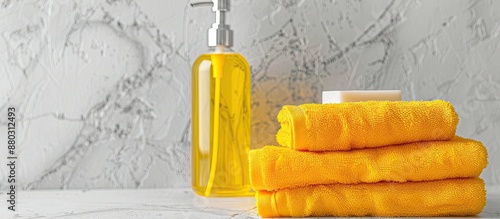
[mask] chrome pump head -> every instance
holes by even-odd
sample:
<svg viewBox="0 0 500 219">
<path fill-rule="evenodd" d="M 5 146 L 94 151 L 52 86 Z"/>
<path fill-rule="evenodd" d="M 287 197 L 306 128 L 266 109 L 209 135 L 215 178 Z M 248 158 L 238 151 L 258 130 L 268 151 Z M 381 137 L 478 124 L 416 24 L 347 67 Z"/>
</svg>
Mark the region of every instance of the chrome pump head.
<svg viewBox="0 0 500 219">
<path fill-rule="evenodd" d="M 212 10 L 216 13 L 216 21 L 208 31 L 208 46 L 214 47 L 215 46 L 219 46 L 232 47 L 233 43 L 233 31 L 231 30 L 229 25 L 226 25 L 226 13 L 230 7 L 229 0 L 212 0 L 210 3 L 209 1 L 205 2 L 191 3 L 191 6 L 195 7 L 196 6 L 212 6 Z"/>
</svg>

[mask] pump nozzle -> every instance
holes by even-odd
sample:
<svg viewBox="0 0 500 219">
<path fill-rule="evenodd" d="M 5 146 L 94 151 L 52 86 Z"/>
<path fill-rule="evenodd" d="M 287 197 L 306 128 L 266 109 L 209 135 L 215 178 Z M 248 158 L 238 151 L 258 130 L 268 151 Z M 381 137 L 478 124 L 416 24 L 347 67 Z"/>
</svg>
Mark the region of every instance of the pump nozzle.
<svg viewBox="0 0 500 219">
<path fill-rule="evenodd" d="M 191 3 L 191 7 L 202 6 L 213 6 L 212 9 L 216 14 L 216 21 L 212 24 L 212 28 L 208 29 L 208 46 L 219 46 L 221 45 L 227 47 L 232 47 L 233 43 L 233 32 L 230 28 L 230 26 L 225 23 L 226 18 L 225 14 L 230 8 L 229 0 L 213 0 L 211 1 L 199 2 L 195 3 Z"/>
<path fill-rule="evenodd" d="M 197 2 L 193 3 L 190 3 L 191 7 L 206 6 L 213 6 L 213 2 Z"/>
</svg>

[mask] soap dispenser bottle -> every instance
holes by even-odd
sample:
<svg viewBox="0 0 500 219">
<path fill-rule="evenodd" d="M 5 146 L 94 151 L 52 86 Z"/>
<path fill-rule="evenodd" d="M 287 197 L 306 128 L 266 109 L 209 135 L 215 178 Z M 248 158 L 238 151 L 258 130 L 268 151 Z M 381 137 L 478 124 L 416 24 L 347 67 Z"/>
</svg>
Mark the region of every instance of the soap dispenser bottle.
<svg viewBox="0 0 500 219">
<path fill-rule="evenodd" d="M 233 42 L 233 32 L 225 22 L 226 18 L 226 13 L 229 9 L 229 0 L 214 0 L 210 2 L 203 2 L 191 4 L 193 6 L 210 5 L 216 16 L 216 21 L 208 31 L 208 45 L 213 50 L 199 56 L 195 61 L 192 68 L 192 188 L 197 194 L 205 196 L 242 196 L 253 195 L 249 177 L 248 153 L 250 149 L 251 140 L 250 135 L 251 130 L 250 123 L 250 100 L 251 90 L 249 65 L 243 56 L 231 50 Z"/>
</svg>

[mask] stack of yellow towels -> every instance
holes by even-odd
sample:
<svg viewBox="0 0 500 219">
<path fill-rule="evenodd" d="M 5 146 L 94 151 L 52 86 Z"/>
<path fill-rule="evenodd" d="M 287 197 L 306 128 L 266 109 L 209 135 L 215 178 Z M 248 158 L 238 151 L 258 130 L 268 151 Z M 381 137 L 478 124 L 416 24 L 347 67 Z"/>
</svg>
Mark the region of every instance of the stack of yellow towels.
<svg viewBox="0 0 500 219">
<path fill-rule="evenodd" d="M 439 100 L 434 101 L 375 101 L 333 104 L 306 104 L 298 106 L 284 106 L 277 116 L 282 128 L 277 133 L 277 142 L 284 147 L 268 146 L 261 149 L 251 151 L 249 156 L 252 187 L 257 191 L 256 197 L 258 212 L 261 217 L 348 216 L 463 216 L 480 214 L 486 203 L 484 182 L 478 177 L 487 164 L 487 152 L 481 142 L 455 136 L 458 120 L 458 116 L 450 103 Z"/>
</svg>

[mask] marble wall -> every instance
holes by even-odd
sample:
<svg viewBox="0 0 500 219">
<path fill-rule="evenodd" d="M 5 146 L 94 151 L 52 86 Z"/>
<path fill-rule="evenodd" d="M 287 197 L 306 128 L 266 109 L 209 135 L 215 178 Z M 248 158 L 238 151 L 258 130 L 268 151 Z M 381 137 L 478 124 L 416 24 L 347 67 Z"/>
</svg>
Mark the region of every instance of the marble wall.
<svg viewBox="0 0 500 219">
<path fill-rule="evenodd" d="M 6 107 L 15 106 L 18 111 L 18 185 L 24 189 L 53 188 L 106 188 L 181 187 L 190 185 L 190 67 L 195 58 L 206 50 L 206 32 L 215 17 L 209 8 L 191 8 L 188 1 L 160 0 L 95 0 L 91 1 L 61 0 L 2 0 L 0 7 L 0 139 L 6 139 Z M 275 116 L 282 105 L 321 101 L 321 90 L 370 89 L 401 89 L 405 100 L 445 99 L 453 103 L 460 116 L 458 134 L 480 140 L 488 147 L 490 164 L 482 176 L 489 185 L 500 185 L 500 109 L 500 1 L 484 0 L 475 1 L 467 0 L 418 1 L 396 0 L 358 1 L 344 0 L 233 0 L 229 20 L 235 32 L 235 50 L 247 57 L 252 70 L 253 148 L 259 148 L 266 144 L 275 144 L 274 134 L 278 128 Z M 1 164 L 0 187 L 5 187 L 7 166 Z M 0 160 L 3 164 L 6 156 L 6 142 L 1 140 Z"/>
</svg>

